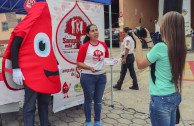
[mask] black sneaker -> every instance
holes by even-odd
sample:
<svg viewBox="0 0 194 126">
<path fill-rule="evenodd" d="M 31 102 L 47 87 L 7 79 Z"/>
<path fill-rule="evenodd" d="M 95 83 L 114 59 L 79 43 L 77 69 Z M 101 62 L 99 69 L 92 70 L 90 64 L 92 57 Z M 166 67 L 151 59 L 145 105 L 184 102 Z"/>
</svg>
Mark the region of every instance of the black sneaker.
<svg viewBox="0 0 194 126">
<path fill-rule="evenodd" d="M 116 83 L 113 87 L 113 88 L 117 88 L 118 86 Z"/>
<path fill-rule="evenodd" d="M 139 87 L 137 86 L 132 86 L 128 88 L 134 90 L 139 90 Z"/>
<path fill-rule="evenodd" d="M 117 84 L 116 83 L 113 87 L 114 88 L 118 88 L 116 89 L 121 90 L 121 86 Z"/>
</svg>

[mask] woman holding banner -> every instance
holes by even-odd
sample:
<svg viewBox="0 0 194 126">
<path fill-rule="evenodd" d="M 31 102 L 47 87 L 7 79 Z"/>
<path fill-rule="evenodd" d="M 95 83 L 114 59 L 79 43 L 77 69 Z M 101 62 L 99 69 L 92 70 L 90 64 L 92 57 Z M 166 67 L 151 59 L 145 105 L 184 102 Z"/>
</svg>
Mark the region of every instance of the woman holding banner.
<svg viewBox="0 0 194 126">
<path fill-rule="evenodd" d="M 80 48 L 77 59 L 77 65 L 82 68 L 82 71 L 80 81 L 83 89 L 84 95 L 84 109 L 86 120 L 86 126 L 92 126 L 91 119 L 91 107 L 92 101 L 94 98 L 94 126 L 102 126 L 100 122 L 100 118 L 102 102 L 102 99 L 106 83 L 106 77 L 104 59 L 109 57 L 109 54 L 107 46 L 105 43 L 98 40 L 99 34 L 97 26 L 93 24 L 91 24 L 87 26 L 86 31 L 86 36 L 84 40 L 84 43 Z"/>
</svg>

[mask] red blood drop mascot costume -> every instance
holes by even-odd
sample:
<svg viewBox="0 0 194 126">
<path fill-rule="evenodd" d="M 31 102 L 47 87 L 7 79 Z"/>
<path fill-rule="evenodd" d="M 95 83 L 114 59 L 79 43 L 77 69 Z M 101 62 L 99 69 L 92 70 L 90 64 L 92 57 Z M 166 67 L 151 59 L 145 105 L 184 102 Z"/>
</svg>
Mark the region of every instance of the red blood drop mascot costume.
<svg viewBox="0 0 194 126">
<path fill-rule="evenodd" d="M 48 107 L 50 99 L 50 94 L 56 93 L 61 90 L 61 84 L 59 76 L 59 71 L 60 67 L 57 62 L 52 46 L 52 31 L 51 18 L 47 2 L 36 2 L 32 7 L 29 12 L 26 16 L 16 27 L 12 33 L 9 43 L 3 58 L 2 70 L 5 83 L 9 89 L 18 90 L 24 88 L 25 92 L 25 99 L 23 108 L 23 112 L 24 126 L 34 126 L 34 115 L 36 108 L 35 109 L 36 98 L 38 102 L 38 107 L 40 122 L 41 126 L 50 126 L 48 118 Z M 13 71 L 13 78 L 12 75 L 12 69 Z"/>
</svg>

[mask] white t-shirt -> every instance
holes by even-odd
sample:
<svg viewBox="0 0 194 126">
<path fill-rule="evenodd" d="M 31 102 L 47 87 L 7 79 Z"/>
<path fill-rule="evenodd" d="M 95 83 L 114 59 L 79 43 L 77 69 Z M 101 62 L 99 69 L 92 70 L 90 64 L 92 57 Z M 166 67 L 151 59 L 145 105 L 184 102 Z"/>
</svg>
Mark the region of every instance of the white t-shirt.
<svg viewBox="0 0 194 126">
<path fill-rule="evenodd" d="M 123 43 L 124 49 L 120 51 L 122 51 L 121 54 L 124 55 L 125 55 L 125 52 L 126 48 L 129 49 L 129 53 L 127 54 L 133 54 L 134 52 L 135 43 L 132 37 L 128 35 L 124 38 Z"/>
<path fill-rule="evenodd" d="M 124 55 L 122 53 L 125 51 L 124 42 L 121 42 L 120 49 L 121 47 L 121 55 Z"/>
<path fill-rule="evenodd" d="M 160 27 L 158 23 L 159 22 L 155 23 L 155 33 L 158 32 L 159 32 L 160 35 Z"/>
<path fill-rule="evenodd" d="M 82 69 L 82 73 L 90 74 L 94 74 L 96 75 L 104 73 L 105 71 L 104 58 L 108 58 L 109 56 L 108 48 L 107 47 L 106 43 L 100 41 L 99 40 L 97 45 L 93 45 L 89 42 L 87 42 L 81 46 L 79 51 L 78 53 L 77 60 L 78 62 L 82 62 L 87 65 L 92 67 L 96 70 L 99 70 L 96 72 L 92 72 L 91 70 L 87 69 Z"/>
</svg>

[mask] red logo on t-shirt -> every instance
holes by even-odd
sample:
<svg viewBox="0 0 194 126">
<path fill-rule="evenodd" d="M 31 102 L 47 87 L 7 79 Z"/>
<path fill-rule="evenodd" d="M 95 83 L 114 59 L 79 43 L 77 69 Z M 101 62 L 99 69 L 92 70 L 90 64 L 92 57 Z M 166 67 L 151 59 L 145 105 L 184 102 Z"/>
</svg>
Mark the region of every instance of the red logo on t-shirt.
<svg viewBox="0 0 194 126">
<path fill-rule="evenodd" d="M 103 56 L 103 52 L 99 50 L 95 50 L 93 56 L 96 58 L 92 58 L 96 61 L 101 61 L 103 60 L 99 57 Z"/>
</svg>

